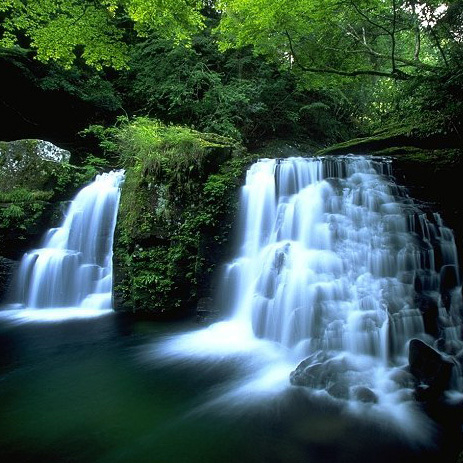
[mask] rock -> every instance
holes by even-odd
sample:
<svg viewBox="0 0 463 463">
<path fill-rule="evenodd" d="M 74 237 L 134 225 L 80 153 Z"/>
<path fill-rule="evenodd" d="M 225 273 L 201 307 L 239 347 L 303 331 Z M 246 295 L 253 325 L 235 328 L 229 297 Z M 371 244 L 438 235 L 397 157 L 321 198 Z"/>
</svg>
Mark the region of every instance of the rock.
<svg viewBox="0 0 463 463">
<path fill-rule="evenodd" d="M 0 304 L 7 295 L 13 276 L 16 270 L 18 265 L 17 261 L 5 258 L 0 255 Z"/>
<path fill-rule="evenodd" d="M 232 140 L 216 135 L 188 130 L 188 139 L 195 148 L 185 148 L 185 130 L 177 126 L 166 126 L 161 129 L 170 142 L 159 142 L 159 135 L 153 136 L 149 150 L 151 154 L 147 156 L 145 150 L 136 144 L 123 148 L 131 152 L 135 160 L 133 166 L 128 168 L 122 193 L 114 241 L 114 275 L 115 311 L 129 309 L 136 312 L 148 312 L 160 317 L 174 317 L 189 314 L 201 298 L 210 294 L 216 265 L 224 261 L 224 244 L 228 239 L 237 202 L 237 192 L 240 186 L 238 169 L 245 173 L 245 158 L 239 159 L 241 148 Z M 215 317 L 214 308 L 200 304 L 197 313 L 199 322 L 209 323 Z M 160 127 L 153 122 L 146 122 L 146 132 L 156 134 Z M 140 130 L 134 124 L 130 130 Z"/>
<path fill-rule="evenodd" d="M 204 297 L 199 299 L 196 308 L 196 319 L 198 323 L 203 324 L 209 324 L 218 321 L 220 315 L 219 310 L 216 309 L 213 303 L 213 299 L 210 297 Z"/>
<path fill-rule="evenodd" d="M 290 380 L 291 384 L 300 386 L 316 388 L 318 387 L 322 387 L 321 380 L 323 373 L 323 364 L 318 363 L 311 365 L 307 365 L 302 361 L 294 371 L 290 373 Z"/>
<path fill-rule="evenodd" d="M 409 360 L 410 372 L 417 381 L 417 399 L 421 401 L 426 401 L 438 399 L 449 386 L 453 367 L 453 363 L 451 361 L 444 359 L 440 353 L 422 341 L 417 339 L 411 339 L 409 346 Z"/>
<path fill-rule="evenodd" d="M 409 373 L 409 372 L 402 369 L 398 369 L 394 371 L 389 375 L 389 379 L 390 379 L 396 383 L 399 387 L 404 388 L 413 388 L 415 381 L 413 375 Z"/>
<path fill-rule="evenodd" d="M 431 295 L 429 295 L 422 293 L 417 293 L 415 297 L 415 304 L 420 311 L 422 313 L 425 331 L 428 335 L 429 334 L 434 337 L 438 337 L 439 333 L 438 317 L 439 315 L 438 304 L 436 298 Z"/>
<path fill-rule="evenodd" d="M 294 385 L 316 388 L 328 389 L 342 379 L 342 375 L 352 368 L 349 365 L 347 360 L 343 357 L 339 358 L 325 359 L 329 356 L 322 353 L 317 353 L 309 357 L 300 363 L 294 371 L 290 373 L 290 382 Z"/>
<path fill-rule="evenodd" d="M 440 291 L 449 291 L 455 288 L 458 284 L 457 269 L 455 265 L 444 265 L 440 271 Z"/>
<path fill-rule="evenodd" d="M 457 269 L 455 265 L 444 265 L 440 271 L 440 287 L 441 299 L 443 304 L 448 311 L 450 309 L 451 301 L 451 292 L 458 284 Z"/>
<path fill-rule="evenodd" d="M 327 389 L 327 391 L 331 396 L 335 398 L 347 400 L 349 397 L 349 389 L 347 385 L 342 382 L 338 382 L 336 383 L 335 383 Z"/>
<path fill-rule="evenodd" d="M 1 191 L 7 191 L 13 188 L 24 187 L 30 190 L 44 190 L 48 189 L 50 182 L 50 176 L 57 164 L 68 163 L 70 159 L 70 152 L 66 150 L 62 149 L 47 141 L 32 139 L 27 139 L 8 142 L 0 142 L 0 174 L 2 181 L 0 188 Z"/>
<path fill-rule="evenodd" d="M 364 403 L 378 403 L 378 398 L 376 394 L 370 389 L 368 387 L 362 386 L 356 386 L 351 389 L 352 399 L 360 401 Z"/>
</svg>

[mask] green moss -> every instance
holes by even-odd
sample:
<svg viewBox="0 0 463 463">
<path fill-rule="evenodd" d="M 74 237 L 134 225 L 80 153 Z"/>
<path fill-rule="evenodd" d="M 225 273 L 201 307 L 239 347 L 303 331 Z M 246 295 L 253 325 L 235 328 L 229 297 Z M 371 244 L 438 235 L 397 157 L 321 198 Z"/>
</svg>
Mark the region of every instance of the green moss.
<svg viewBox="0 0 463 463">
<path fill-rule="evenodd" d="M 462 150 L 458 148 L 446 147 L 446 139 L 442 140 L 433 136 L 423 134 L 422 130 L 411 126 L 401 125 L 393 125 L 384 128 L 368 137 L 359 138 L 353 139 L 327 147 L 317 151 L 315 155 L 319 156 L 336 154 L 368 154 L 384 156 L 400 156 L 401 160 L 435 164 L 438 167 L 461 162 L 462 158 Z"/>
</svg>

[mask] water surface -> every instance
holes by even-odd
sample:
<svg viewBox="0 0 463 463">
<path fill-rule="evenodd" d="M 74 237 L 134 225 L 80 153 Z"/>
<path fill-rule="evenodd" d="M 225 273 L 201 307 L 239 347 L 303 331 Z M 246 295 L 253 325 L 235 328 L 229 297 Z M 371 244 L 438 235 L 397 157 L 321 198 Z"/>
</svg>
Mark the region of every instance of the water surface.
<svg viewBox="0 0 463 463">
<path fill-rule="evenodd" d="M 289 385 L 284 364 L 273 370 L 268 367 L 281 361 L 281 356 L 265 347 L 243 345 L 211 357 L 193 352 L 180 355 L 184 340 L 183 334 L 201 329 L 192 321 L 161 323 L 134 320 L 112 313 L 97 318 L 62 320 L 58 322 L 20 322 L 4 317 L 0 318 L 0 449 L 2 462 L 99 462 L 213 463 L 380 462 L 400 461 L 415 462 L 435 462 L 454 461 L 455 443 L 434 423 L 415 410 L 409 429 L 388 418 L 384 419 L 370 408 L 351 410 L 344 404 L 325 395 Z"/>
</svg>

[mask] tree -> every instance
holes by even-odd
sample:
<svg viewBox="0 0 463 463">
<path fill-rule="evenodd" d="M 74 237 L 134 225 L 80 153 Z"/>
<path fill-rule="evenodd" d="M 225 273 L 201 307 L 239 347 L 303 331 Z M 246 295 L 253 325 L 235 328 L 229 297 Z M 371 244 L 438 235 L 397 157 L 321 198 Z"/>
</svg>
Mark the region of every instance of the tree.
<svg viewBox="0 0 463 463">
<path fill-rule="evenodd" d="M 424 72 L 431 72 L 445 65 L 446 57 L 444 47 L 448 46 L 438 35 L 436 25 L 447 9 L 449 4 L 434 1 L 396 0 L 223 0 L 220 7 L 223 12 L 223 18 L 219 27 L 223 49 L 239 46 L 254 45 L 256 51 L 279 61 L 281 65 L 314 74 L 334 75 L 346 77 L 368 76 L 383 77 L 403 80 Z"/>
<path fill-rule="evenodd" d="M 37 59 L 44 62 L 55 61 L 68 68 L 77 59 L 81 59 L 87 64 L 98 69 L 107 66 L 119 69 L 127 66 L 128 54 L 124 39 L 134 31 L 140 35 L 146 35 L 152 31 L 156 31 L 165 37 L 177 42 L 187 40 L 193 32 L 202 27 L 203 19 L 200 11 L 202 4 L 201 0 L 3 0 L 0 5 L 1 31 L 0 46 L 6 48 L 20 47 L 34 49 Z"/>
</svg>

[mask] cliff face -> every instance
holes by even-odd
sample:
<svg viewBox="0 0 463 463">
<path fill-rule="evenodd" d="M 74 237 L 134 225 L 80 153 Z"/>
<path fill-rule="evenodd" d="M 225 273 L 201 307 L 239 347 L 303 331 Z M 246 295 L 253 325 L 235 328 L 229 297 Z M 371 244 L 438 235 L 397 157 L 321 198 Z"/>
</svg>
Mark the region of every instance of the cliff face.
<svg viewBox="0 0 463 463">
<path fill-rule="evenodd" d="M 213 270 L 224 254 L 237 203 L 237 193 L 249 158 L 242 154 L 242 149 L 230 139 L 176 127 L 160 127 L 149 121 L 141 121 L 140 125 L 126 129 L 137 132 L 143 128 L 144 135 L 151 139 L 147 151 L 137 152 L 136 146 L 129 146 L 130 158 L 126 164 L 126 178 L 123 186 L 114 246 L 114 310 L 149 313 L 157 317 L 172 317 L 184 314 L 190 309 L 194 309 L 199 299 L 209 295 Z M 163 132 L 158 140 L 158 132 Z"/>
</svg>

